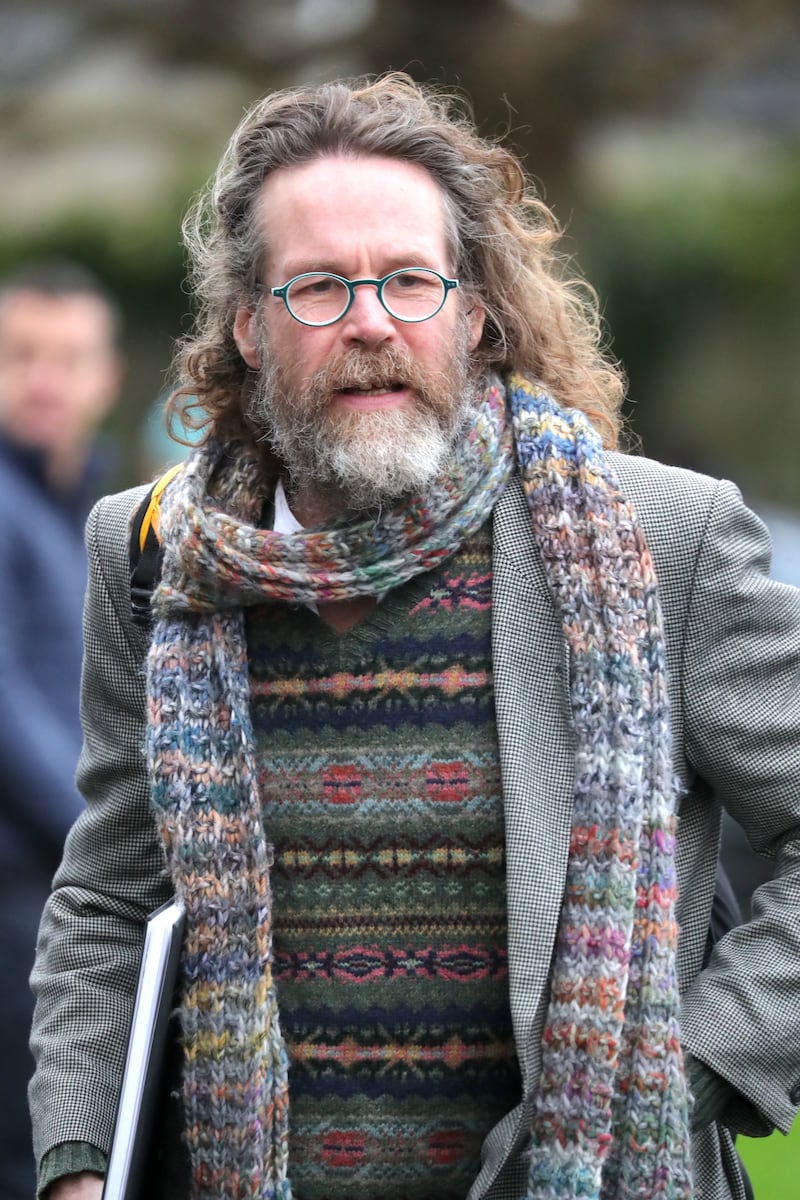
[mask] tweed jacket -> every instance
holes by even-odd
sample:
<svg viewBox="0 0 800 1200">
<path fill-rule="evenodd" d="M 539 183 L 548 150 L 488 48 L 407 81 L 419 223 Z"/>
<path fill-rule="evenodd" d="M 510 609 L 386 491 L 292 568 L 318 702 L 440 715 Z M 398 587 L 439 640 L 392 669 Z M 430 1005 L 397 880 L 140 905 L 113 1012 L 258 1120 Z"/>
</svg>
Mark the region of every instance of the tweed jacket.
<svg viewBox="0 0 800 1200">
<path fill-rule="evenodd" d="M 610 460 L 643 525 L 655 563 L 664 615 L 676 771 L 683 787 L 678 834 L 681 1024 L 683 1045 L 736 1087 L 737 1098 L 725 1115 L 730 1129 L 754 1134 L 789 1130 L 800 1096 L 800 592 L 768 579 L 769 541 L 762 524 L 743 504 L 734 485 L 616 453 Z M 140 488 L 99 502 L 86 527 L 91 568 L 84 629 L 86 649 L 82 710 L 86 738 L 78 778 L 88 806 L 72 830 L 43 921 L 33 982 L 39 999 L 32 1040 L 38 1064 L 31 1090 L 37 1156 L 66 1141 L 109 1147 L 145 915 L 171 895 L 149 808 L 143 759 L 145 634 L 130 622 L 126 522 L 143 493 Z M 495 509 L 493 565 L 493 670 L 506 825 L 510 999 L 525 1100 L 491 1132 L 469 1200 L 517 1200 L 525 1191 L 524 1146 L 530 1100 L 537 1086 L 549 967 L 565 877 L 574 785 L 567 652 L 532 534 L 526 501 L 515 478 Z M 722 805 L 742 824 L 754 848 L 775 858 L 775 878 L 759 890 L 751 922 L 721 939 L 706 970 L 701 966 L 714 886 Z M 712 1126 L 693 1138 L 696 1200 L 746 1200 L 729 1127 Z"/>
</svg>

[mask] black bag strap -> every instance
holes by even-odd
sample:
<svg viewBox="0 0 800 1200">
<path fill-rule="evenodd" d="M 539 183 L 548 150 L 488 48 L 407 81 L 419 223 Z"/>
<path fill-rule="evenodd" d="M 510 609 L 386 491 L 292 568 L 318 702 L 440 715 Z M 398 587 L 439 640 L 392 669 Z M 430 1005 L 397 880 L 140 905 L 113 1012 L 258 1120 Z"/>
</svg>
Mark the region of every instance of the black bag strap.
<svg viewBox="0 0 800 1200">
<path fill-rule="evenodd" d="M 150 623 L 150 598 L 160 575 L 162 555 L 159 533 L 160 499 L 168 484 L 182 468 L 183 464 L 179 463 L 171 468 L 154 482 L 132 516 L 129 541 L 130 583 L 132 620 L 137 625 L 147 628 Z"/>
</svg>

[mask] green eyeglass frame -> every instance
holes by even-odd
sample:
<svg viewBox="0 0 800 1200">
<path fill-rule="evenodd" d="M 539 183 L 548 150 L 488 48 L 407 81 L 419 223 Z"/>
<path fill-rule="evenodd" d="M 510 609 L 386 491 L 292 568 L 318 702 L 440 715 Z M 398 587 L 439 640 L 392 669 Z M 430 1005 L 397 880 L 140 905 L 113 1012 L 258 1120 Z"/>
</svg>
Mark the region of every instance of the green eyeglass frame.
<svg viewBox="0 0 800 1200">
<path fill-rule="evenodd" d="M 355 289 L 360 286 L 372 286 L 376 288 L 378 298 L 382 306 L 393 318 L 408 323 L 419 323 L 429 320 L 436 315 L 444 305 L 451 290 L 459 286 L 459 280 L 447 278 L 433 268 L 405 267 L 394 271 L 381 278 L 364 278 L 351 280 L 331 272 L 304 272 L 295 276 L 279 287 L 263 287 L 271 295 L 282 300 L 289 314 L 300 323 L 313 328 L 325 327 L 336 323 L 344 317 L 352 305 L 355 298 Z M 300 316 L 292 309 L 289 298 L 289 288 L 304 278 L 328 278 L 344 285 L 349 293 L 348 300 L 342 309 L 335 317 L 322 321 L 309 321 Z M 405 316 L 393 310 L 386 301 L 384 291 L 386 284 L 398 277 L 410 273 L 431 275 L 436 277 L 442 285 L 442 296 L 440 302 L 433 311 L 421 317 Z"/>
</svg>

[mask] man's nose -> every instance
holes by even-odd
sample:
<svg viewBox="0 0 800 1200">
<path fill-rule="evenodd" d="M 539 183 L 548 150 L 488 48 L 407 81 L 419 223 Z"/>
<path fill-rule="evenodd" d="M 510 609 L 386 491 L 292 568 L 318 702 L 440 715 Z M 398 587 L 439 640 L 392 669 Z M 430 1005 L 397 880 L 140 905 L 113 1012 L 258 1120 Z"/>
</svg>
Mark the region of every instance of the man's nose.
<svg viewBox="0 0 800 1200">
<path fill-rule="evenodd" d="M 64 390 L 69 374 L 69 366 L 56 356 L 40 354 L 33 357 L 25 364 L 25 382 L 30 391 L 47 393 Z"/>
<path fill-rule="evenodd" d="M 364 344 L 377 344 L 393 338 L 396 333 L 396 325 L 395 321 L 380 301 L 377 288 L 371 284 L 360 284 L 354 290 L 353 301 L 341 322 L 343 338 L 349 342 L 356 342 Z"/>
</svg>

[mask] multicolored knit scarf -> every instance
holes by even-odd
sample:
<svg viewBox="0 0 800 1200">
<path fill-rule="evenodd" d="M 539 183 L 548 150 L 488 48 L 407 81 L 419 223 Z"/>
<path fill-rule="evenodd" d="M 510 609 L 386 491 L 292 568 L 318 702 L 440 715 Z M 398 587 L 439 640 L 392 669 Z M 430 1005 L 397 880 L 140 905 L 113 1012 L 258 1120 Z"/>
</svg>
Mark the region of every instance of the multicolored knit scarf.
<svg viewBox="0 0 800 1200">
<path fill-rule="evenodd" d="M 488 518 L 517 462 L 530 507 L 534 532 L 572 656 L 572 702 L 576 739 L 574 823 L 544 1037 L 542 1075 L 533 1117 L 528 1198 L 689 1198 L 691 1191 L 686 1087 L 678 1038 L 675 957 L 674 798 L 661 624 L 652 565 L 635 519 L 607 467 L 597 436 L 580 413 L 564 411 L 517 375 L 507 385 L 490 384 L 471 430 L 430 493 L 371 520 L 281 537 L 258 528 L 269 489 L 257 454 L 244 446 L 201 448 L 162 499 L 163 573 L 152 603 L 156 619 L 148 662 L 148 753 L 153 801 L 176 891 L 187 905 L 187 935 L 183 958 L 184 1101 L 194 1200 L 289 1199 L 287 1060 L 271 969 L 271 850 L 263 830 L 250 719 L 243 607 L 270 600 L 315 601 L 381 593 L 445 560 Z"/>
</svg>

